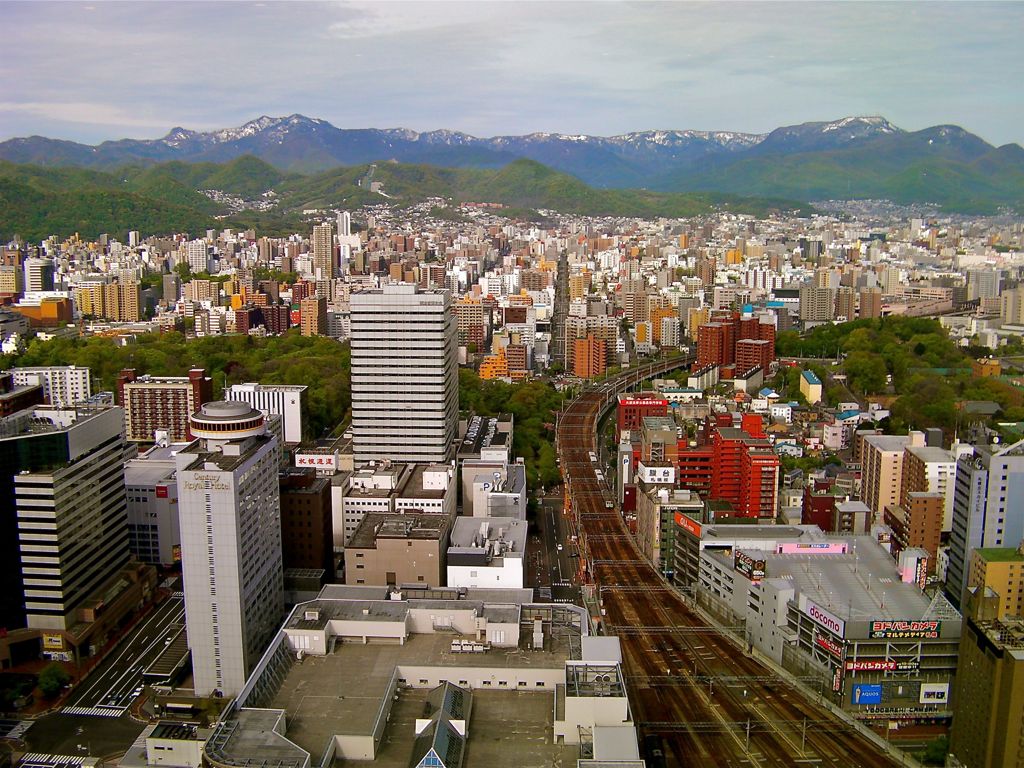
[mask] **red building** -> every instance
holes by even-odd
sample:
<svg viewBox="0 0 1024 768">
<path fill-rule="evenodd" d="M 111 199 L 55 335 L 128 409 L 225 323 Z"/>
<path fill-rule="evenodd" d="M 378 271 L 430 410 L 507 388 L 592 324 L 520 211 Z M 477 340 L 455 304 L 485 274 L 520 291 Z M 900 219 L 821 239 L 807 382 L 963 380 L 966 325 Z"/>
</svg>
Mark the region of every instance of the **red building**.
<svg viewBox="0 0 1024 768">
<path fill-rule="evenodd" d="M 774 517 L 776 513 L 779 476 L 779 459 L 764 436 L 762 419 L 755 414 L 745 414 L 742 428 L 733 427 L 731 414 L 726 413 L 707 420 L 698 433 L 695 446 L 680 440 L 677 462 L 678 486 L 696 491 L 709 500 L 722 500 L 729 503 L 737 516 L 754 518 L 763 517 Z"/>
<path fill-rule="evenodd" d="M 156 430 L 166 431 L 172 442 L 192 441 L 189 417 L 213 397 L 213 383 L 202 368 L 190 370 L 186 377 L 167 377 L 137 376 L 135 369 L 122 369 L 117 381 L 118 401 L 124 410 L 125 424 L 125 438 L 130 441 L 143 442 L 153 441 Z"/>
<path fill-rule="evenodd" d="M 767 372 L 769 364 L 774 356 L 773 344 L 767 340 L 757 339 L 742 339 L 736 342 L 736 369 L 738 373 L 744 374 L 758 367 Z"/>
<path fill-rule="evenodd" d="M 805 485 L 801 518 L 801 524 L 816 525 L 826 532 L 835 532 L 834 528 L 836 503 L 837 499 L 832 490 L 832 482 L 812 479 Z"/>
<path fill-rule="evenodd" d="M 624 430 L 637 431 L 641 429 L 643 418 L 647 416 L 659 416 L 664 417 L 668 415 L 668 401 L 654 393 L 642 393 L 634 395 L 620 395 L 618 401 L 616 443 Z"/>
<path fill-rule="evenodd" d="M 764 322 L 758 317 L 741 317 L 737 312 L 713 312 L 708 323 L 697 328 L 697 357 L 696 368 L 702 368 L 708 365 L 729 366 L 735 364 L 737 372 L 744 373 L 759 364 L 765 369 L 775 358 L 774 346 L 775 338 L 775 328 L 773 324 Z M 758 343 L 741 347 L 742 341 L 753 341 Z M 741 359 L 741 353 L 746 356 Z"/>
<path fill-rule="evenodd" d="M 734 363 L 735 345 L 735 326 L 729 322 L 712 322 L 698 327 L 696 368 L 701 368 L 711 365 L 728 365 Z"/>
</svg>

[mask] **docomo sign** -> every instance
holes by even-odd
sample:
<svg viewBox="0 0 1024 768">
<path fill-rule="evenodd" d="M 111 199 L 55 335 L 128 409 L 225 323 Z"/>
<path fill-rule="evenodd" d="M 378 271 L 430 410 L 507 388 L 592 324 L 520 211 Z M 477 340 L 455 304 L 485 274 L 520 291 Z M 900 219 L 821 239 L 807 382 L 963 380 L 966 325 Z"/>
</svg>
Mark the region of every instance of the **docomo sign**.
<svg viewBox="0 0 1024 768">
<path fill-rule="evenodd" d="M 805 601 L 804 613 L 819 625 L 840 636 L 844 636 L 845 630 L 845 622 L 836 616 L 815 603 L 809 599 Z"/>
<path fill-rule="evenodd" d="M 675 512 L 675 521 L 676 525 L 682 528 L 695 537 L 700 538 L 702 530 L 701 525 L 688 516 L 679 512 Z"/>
</svg>

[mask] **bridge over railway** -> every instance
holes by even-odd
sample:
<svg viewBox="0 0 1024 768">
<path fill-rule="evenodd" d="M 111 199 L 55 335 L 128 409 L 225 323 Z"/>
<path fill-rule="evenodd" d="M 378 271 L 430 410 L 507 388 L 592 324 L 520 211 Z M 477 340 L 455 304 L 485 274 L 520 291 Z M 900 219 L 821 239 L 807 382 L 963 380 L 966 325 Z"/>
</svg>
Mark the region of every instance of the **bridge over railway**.
<svg viewBox="0 0 1024 768">
<path fill-rule="evenodd" d="M 577 578 L 598 587 L 605 631 L 620 638 L 633 718 L 645 737 L 661 737 L 667 766 L 791 766 L 795 765 L 887 767 L 901 765 L 873 738 L 833 714 L 831 710 L 751 656 L 719 628 L 709 625 L 639 552 L 618 511 L 607 508 L 612 495 L 606 481 L 598 477 L 588 454 L 597 450 L 597 431 L 600 420 L 615 403 L 617 394 L 647 379 L 691 363 L 693 358 L 682 357 L 643 366 L 591 385 L 562 412 L 557 428 L 557 448 L 566 488 L 566 506 L 579 540 L 580 564 Z"/>
</svg>

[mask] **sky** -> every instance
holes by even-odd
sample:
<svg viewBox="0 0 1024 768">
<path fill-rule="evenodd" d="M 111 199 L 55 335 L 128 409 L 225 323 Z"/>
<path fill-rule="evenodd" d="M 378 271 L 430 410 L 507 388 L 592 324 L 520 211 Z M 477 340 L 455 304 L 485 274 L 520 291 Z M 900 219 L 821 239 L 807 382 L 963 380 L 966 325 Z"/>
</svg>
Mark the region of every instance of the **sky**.
<svg viewBox="0 0 1024 768">
<path fill-rule="evenodd" d="M 480 136 L 524 134 L 537 131 L 605 135 L 652 129 L 728 130 L 761 134 L 779 126 L 858 115 L 882 115 L 900 128 L 915 130 L 939 124 L 957 124 L 996 145 L 1024 141 L 1024 3 L 940 2 L 470 2 L 0 2 L 0 27 L 6 31 L 0 63 L 0 140 L 34 134 L 89 143 L 121 138 L 159 138 L 176 125 L 202 131 L 236 126 L 261 115 L 305 114 L 347 128 L 452 129 Z"/>
</svg>

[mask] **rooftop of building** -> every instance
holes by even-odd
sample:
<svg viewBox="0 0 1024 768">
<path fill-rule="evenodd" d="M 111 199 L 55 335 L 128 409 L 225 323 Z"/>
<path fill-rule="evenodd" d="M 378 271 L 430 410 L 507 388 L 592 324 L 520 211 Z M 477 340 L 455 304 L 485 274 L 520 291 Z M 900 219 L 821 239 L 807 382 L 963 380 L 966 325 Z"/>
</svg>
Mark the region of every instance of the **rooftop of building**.
<svg viewBox="0 0 1024 768">
<path fill-rule="evenodd" d="M 511 414 L 500 414 L 496 417 L 484 417 L 477 415 L 471 415 L 465 425 L 465 433 L 460 433 L 462 440 L 459 446 L 459 453 L 469 455 L 478 453 L 482 450 L 495 447 L 510 447 L 510 440 L 513 418 Z"/>
<path fill-rule="evenodd" d="M 265 384 L 250 382 L 232 385 L 229 389 L 236 392 L 245 391 L 261 391 L 302 392 L 308 389 L 308 386 L 304 385 L 276 384 Z"/>
<path fill-rule="evenodd" d="M 954 457 L 950 451 L 941 447 L 927 446 L 907 446 L 907 452 L 927 463 L 954 463 Z"/>
<path fill-rule="evenodd" d="M 972 622 L 977 629 L 996 649 L 1011 653 L 1015 660 L 1020 661 L 1024 660 L 1024 618 L 1016 617 L 1004 617 L 1000 619 L 976 620 Z"/>
<path fill-rule="evenodd" d="M 958 619 L 959 615 L 939 592 L 934 599 L 926 596 L 916 584 L 902 582 L 892 556 L 870 536 L 842 537 L 851 546 L 846 554 L 786 554 L 764 553 L 766 577 L 791 582 L 799 593 L 847 621 L 889 620 Z"/>
<path fill-rule="evenodd" d="M 157 461 L 142 459 L 134 459 L 124 463 L 125 486 L 151 486 L 166 481 L 170 481 L 174 472 L 174 461 Z"/>
<path fill-rule="evenodd" d="M 975 548 L 973 551 L 979 559 L 992 563 L 999 562 L 1024 562 L 1024 554 L 1021 553 L 1018 548 L 1008 547 L 1004 548 Z"/>
<path fill-rule="evenodd" d="M 352 536 L 347 548 L 357 549 L 375 548 L 378 539 L 441 540 L 446 536 L 450 524 L 447 515 L 410 513 L 402 514 L 387 514 L 367 513 Z"/>
<path fill-rule="evenodd" d="M 450 536 L 450 548 L 484 549 L 489 542 L 505 541 L 511 545 L 511 551 L 524 553 L 527 540 L 527 521 L 513 518 L 497 517 L 457 517 Z"/>
<path fill-rule="evenodd" d="M 887 452 L 902 452 L 910 443 L 911 437 L 907 435 L 872 434 L 864 436 L 864 442 L 879 450 Z"/>
<path fill-rule="evenodd" d="M 203 445 L 203 441 L 197 440 L 180 450 L 177 455 L 184 457 L 195 456 L 193 462 L 184 468 L 191 470 L 226 471 L 233 471 L 243 464 L 251 455 L 265 444 L 274 439 L 272 435 L 263 434 L 245 439 L 251 443 L 236 454 L 227 454 L 217 451 L 210 451 Z"/>
<path fill-rule="evenodd" d="M 642 425 L 644 429 L 652 430 L 655 429 L 661 429 L 677 431 L 677 424 L 672 416 L 644 416 L 642 419 Z"/>
<path fill-rule="evenodd" d="M 35 435 L 64 432 L 74 426 L 83 424 L 111 409 L 103 406 L 59 408 L 48 406 L 35 406 L 15 413 L 0 419 L 0 439 L 18 438 Z"/>
<path fill-rule="evenodd" d="M 274 674 L 275 683 L 266 697 L 233 715 L 217 732 L 230 732 L 228 740 L 221 735 L 220 755 L 247 764 L 252 760 L 279 768 L 290 768 L 307 753 L 316 760 L 335 735 L 371 735 L 386 696 L 391 696 L 395 678 L 423 668 L 451 668 L 451 678 L 470 677 L 456 670 L 468 667 L 492 669 L 498 678 L 502 669 L 563 670 L 566 660 L 580 657 L 582 639 L 578 628 L 561 624 L 551 632 L 546 625 L 544 649 L 532 650 L 530 630 L 521 630 L 519 647 L 491 647 L 487 652 L 468 654 L 452 650 L 452 632 L 411 633 L 403 643 L 338 643 L 327 656 L 309 655 L 271 673 L 261 668 L 256 674 Z M 503 764 L 497 745 L 504 750 L 514 745 L 517 760 L 536 766 L 574 760 L 579 750 L 551 744 L 552 690 L 528 693 L 514 688 L 508 691 L 473 689 L 473 721 L 469 724 L 468 755 L 474 764 Z M 400 686 L 374 765 L 407 766 L 416 735 L 414 725 L 426 708 L 432 689 Z M 384 611 L 375 620 L 406 621 L 405 614 L 412 607 L 428 610 L 457 607 L 466 610 L 475 609 L 493 621 L 520 621 L 520 605 L 495 605 L 474 601 L 374 601 L 371 611 Z M 307 628 L 305 616 L 313 609 L 323 616 L 354 618 L 363 616 L 363 601 L 325 599 L 299 605 L 284 627 Z M 529 743 L 507 742 L 508 733 L 529 730 Z M 270 733 L 282 715 L 287 725 L 284 738 Z M 544 606 L 548 610 L 578 617 L 578 611 L 564 606 Z"/>
<path fill-rule="evenodd" d="M 787 526 L 781 525 L 729 524 L 709 524 L 702 527 L 702 539 L 707 540 L 719 539 L 725 542 L 730 542 L 740 539 L 755 539 L 776 540 L 791 539 L 803 542 L 812 542 L 825 541 L 827 537 L 818 526 L 812 525 Z"/>
<path fill-rule="evenodd" d="M 330 485 L 330 477 L 317 476 L 314 469 L 290 467 L 279 472 L 279 484 L 281 491 L 296 495 L 302 494 L 317 495 L 323 492 L 324 487 Z"/>
<path fill-rule="evenodd" d="M 811 385 L 821 385 L 821 382 L 817 375 L 812 371 L 804 370 L 801 374 L 804 379 Z"/>
</svg>

